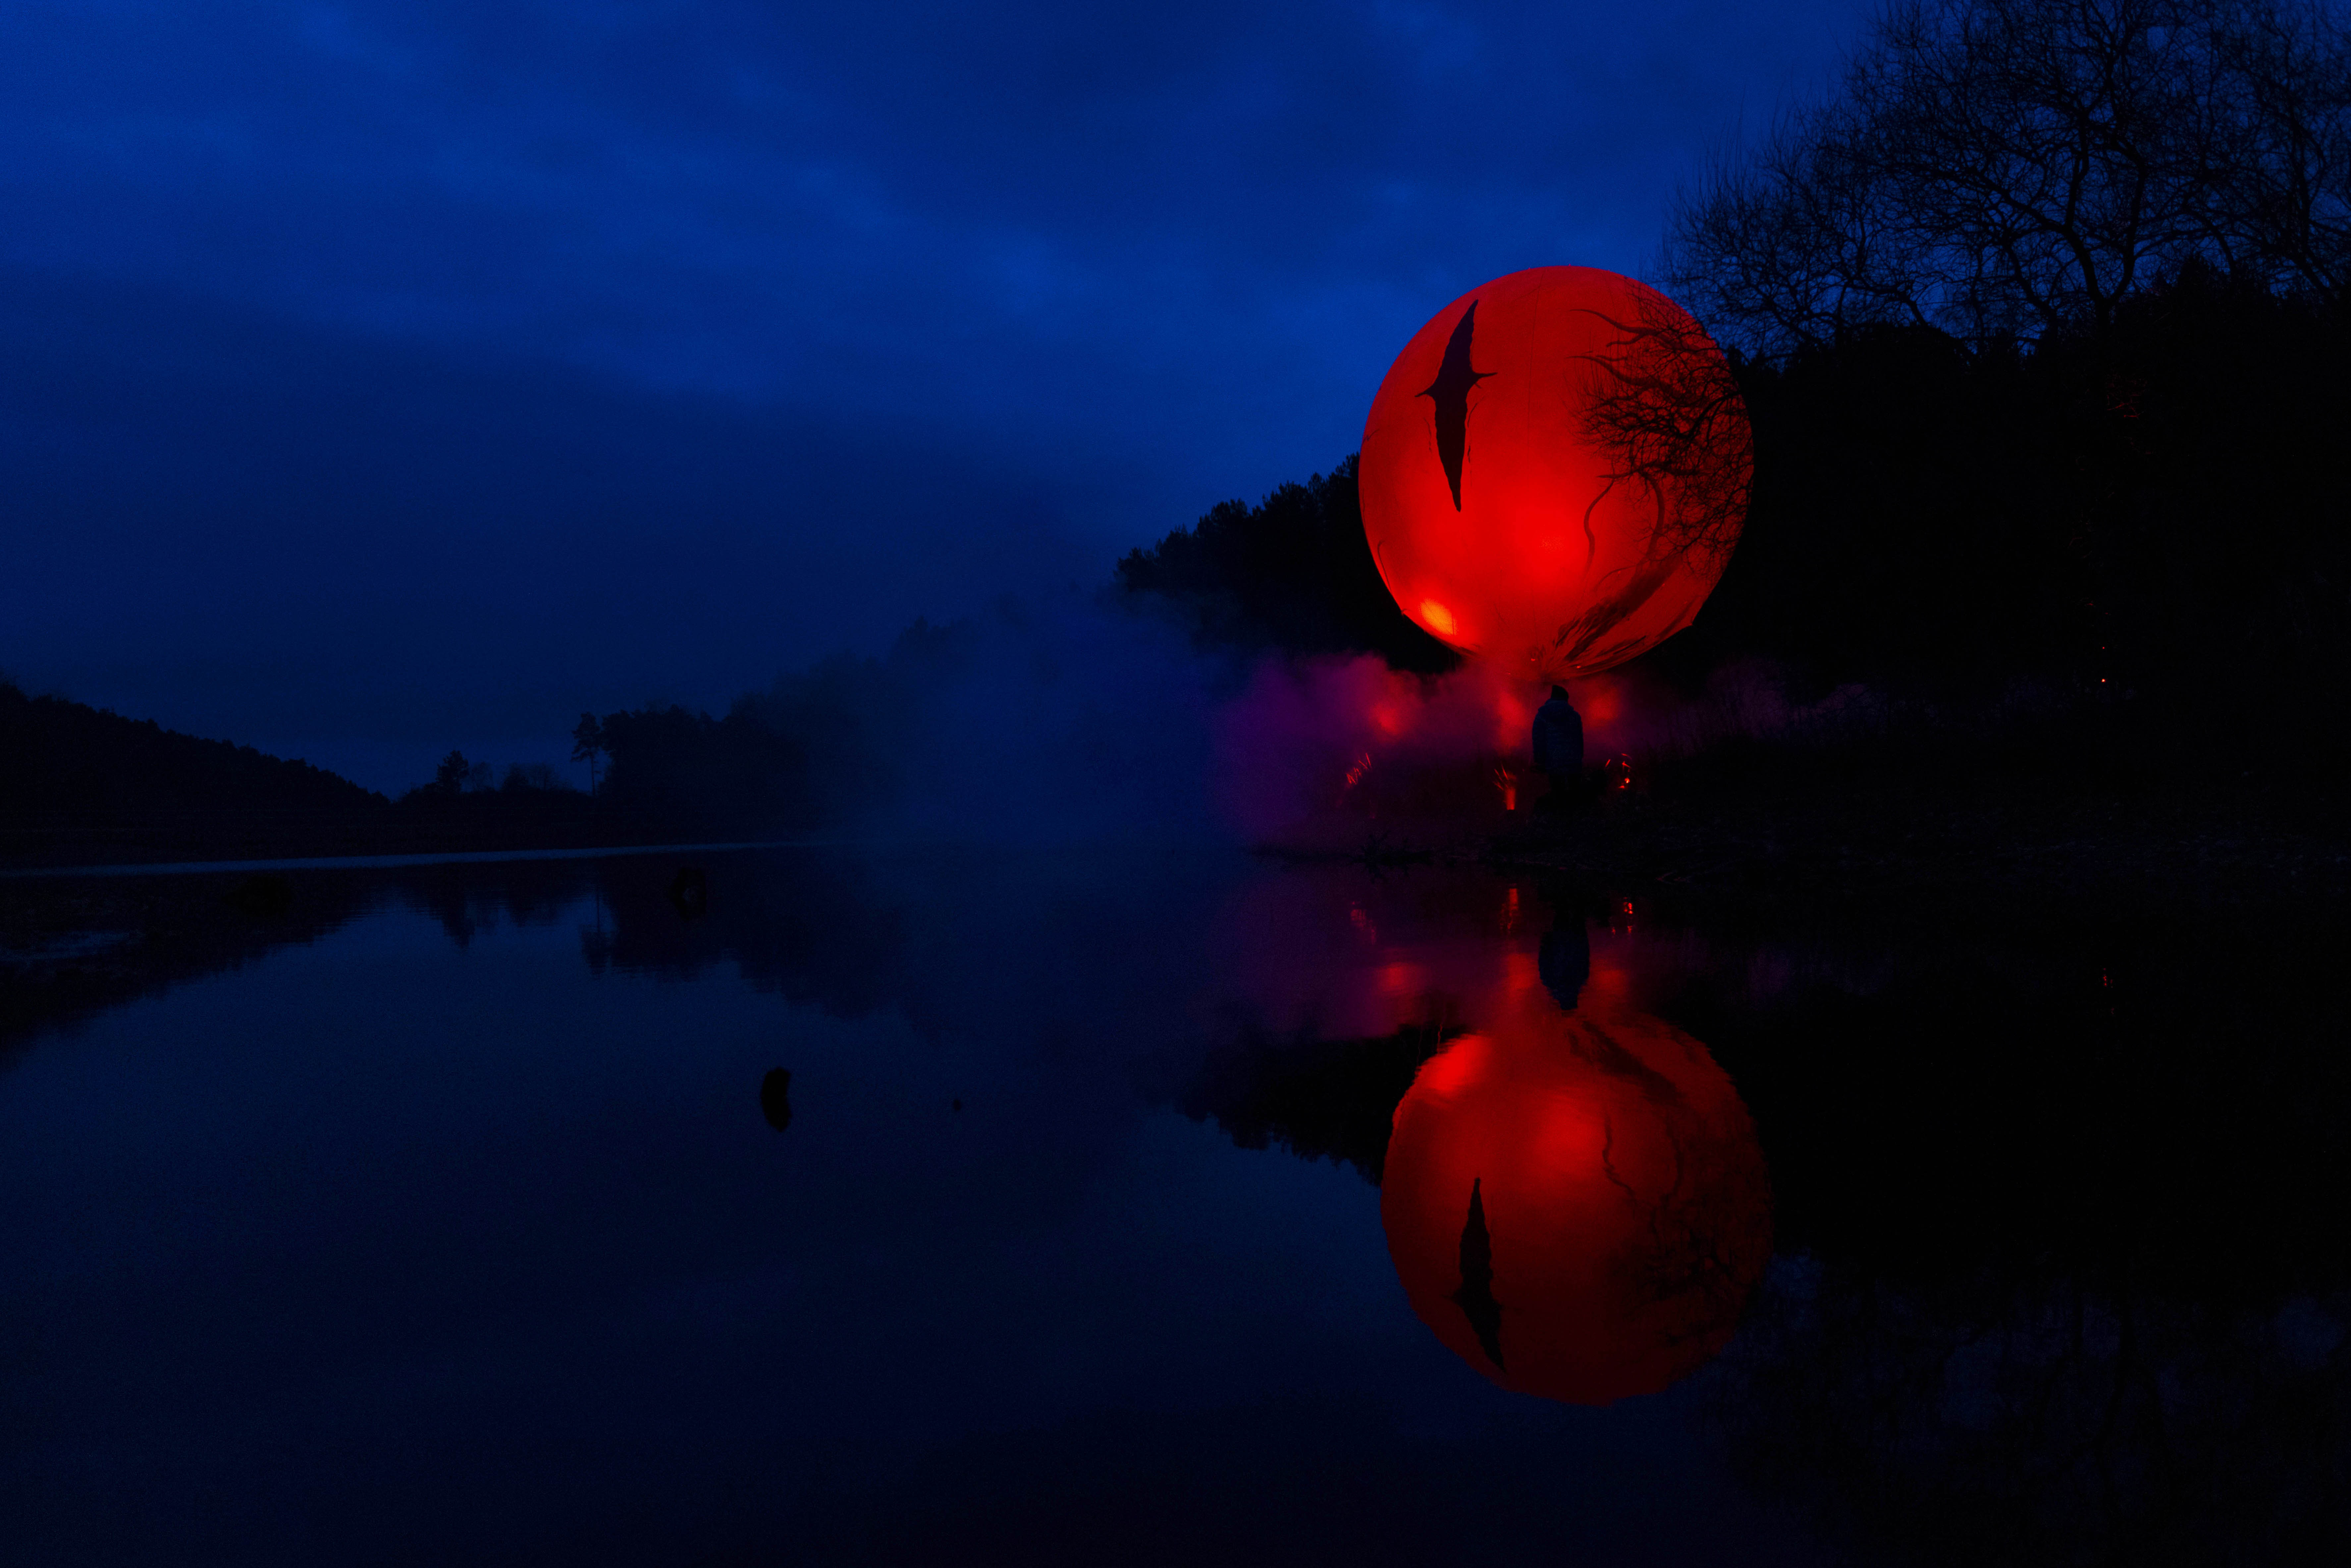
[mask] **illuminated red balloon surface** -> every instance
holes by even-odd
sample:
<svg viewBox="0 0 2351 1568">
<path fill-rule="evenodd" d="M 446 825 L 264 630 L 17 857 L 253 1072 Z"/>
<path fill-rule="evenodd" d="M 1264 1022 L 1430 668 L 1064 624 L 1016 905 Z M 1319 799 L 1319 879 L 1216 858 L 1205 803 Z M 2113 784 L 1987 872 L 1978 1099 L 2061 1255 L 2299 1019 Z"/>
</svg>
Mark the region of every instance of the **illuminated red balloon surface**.
<svg viewBox="0 0 2351 1568">
<path fill-rule="evenodd" d="M 1653 288 L 1600 268 L 1557 267 L 1519 271 L 1450 303 L 1406 344 L 1377 392 L 1364 436 L 1358 480 L 1366 534 L 1385 584 L 1409 617 L 1449 644 L 1546 680 L 1589 674 L 1625 662 L 1687 625 L 1720 576 L 1744 520 L 1753 452 L 1745 408 L 1721 353 L 1691 317 Z"/>
<path fill-rule="evenodd" d="M 1529 1006 L 1497 1029 L 1463 1037 L 1425 1064 L 1396 1112 L 1382 1185 L 1382 1216 L 1395 1265 L 1418 1316 L 1458 1354 L 1503 1387 L 1593 1406 L 1665 1388 L 1721 1349 L 1771 1252 L 1769 1182 L 1750 1119 L 1729 1079 L 1701 1043 L 1658 1019 L 1626 1009 L 1598 1017 Z"/>
</svg>

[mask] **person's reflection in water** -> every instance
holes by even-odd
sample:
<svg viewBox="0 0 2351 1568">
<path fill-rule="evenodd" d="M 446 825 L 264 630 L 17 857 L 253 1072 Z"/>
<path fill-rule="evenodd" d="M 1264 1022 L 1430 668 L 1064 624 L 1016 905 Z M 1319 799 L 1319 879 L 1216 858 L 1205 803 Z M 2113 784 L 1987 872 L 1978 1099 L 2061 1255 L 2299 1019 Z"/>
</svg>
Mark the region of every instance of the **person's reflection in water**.
<svg viewBox="0 0 2351 1568">
<path fill-rule="evenodd" d="M 1556 925 L 1542 937 L 1538 956 L 1538 974 L 1542 985 L 1566 1011 L 1573 1011 L 1590 972 L 1590 943 L 1583 920 L 1576 914 L 1563 914 Z"/>
<path fill-rule="evenodd" d="M 1771 1191 L 1751 1122 L 1730 1081 L 1698 1041 L 1626 1004 L 1621 975 L 1592 976 L 1574 1012 L 1559 1011 L 1553 996 L 1532 994 L 1484 1030 L 1462 1037 L 1424 1064 L 1395 1112 L 1382 1189 L 1382 1215 L 1393 1260 L 1417 1314 L 1458 1355 L 1505 1388 L 1593 1406 L 1665 1388 L 1712 1357 L 1728 1340 L 1771 1251 Z"/>
</svg>

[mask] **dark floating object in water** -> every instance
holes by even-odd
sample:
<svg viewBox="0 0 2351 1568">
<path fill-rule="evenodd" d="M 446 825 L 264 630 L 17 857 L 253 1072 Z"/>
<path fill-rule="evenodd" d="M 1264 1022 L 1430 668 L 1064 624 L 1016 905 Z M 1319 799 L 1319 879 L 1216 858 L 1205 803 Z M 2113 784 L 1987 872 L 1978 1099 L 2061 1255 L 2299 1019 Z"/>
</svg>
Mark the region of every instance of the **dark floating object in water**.
<svg viewBox="0 0 2351 1568">
<path fill-rule="evenodd" d="M 708 901 L 706 877 L 701 868 L 686 867 L 679 870 L 670 884 L 668 898 L 683 917 L 689 920 L 707 914 Z"/>
<path fill-rule="evenodd" d="M 281 916 L 288 911 L 292 898 L 291 885 L 285 876 L 274 873 L 256 873 L 244 878 L 226 896 L 229 903 L 247 915 L 258 918 Z"/>
<path fill-rule="evenodd" d="M 759 1096 L 762 1112 L 768 1124 L 778 1132 L 785 1130 L 790 1123 L 792 1113 L 789 1096 L 791 1074 L 788 1069 L 778 1068 L 768 1071 L 763 1078 Z"/>
<path fill-rule="evenodd" d="M 951 1100 L 951 1110 L 959 1113 L 963 1108 L 963 1102 L 958 1098 Z"/>
</svg>

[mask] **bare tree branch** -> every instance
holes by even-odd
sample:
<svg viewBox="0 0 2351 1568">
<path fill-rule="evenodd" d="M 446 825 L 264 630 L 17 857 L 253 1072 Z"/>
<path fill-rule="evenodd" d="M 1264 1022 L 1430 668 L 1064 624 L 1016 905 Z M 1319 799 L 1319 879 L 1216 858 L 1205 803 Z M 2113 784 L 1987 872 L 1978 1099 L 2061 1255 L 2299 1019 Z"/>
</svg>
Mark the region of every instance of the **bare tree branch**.
<svg viewBox="0 0 2351 1568">
<path fill-rule="evenodd" d="M 1878 323 L 1928 323 L 1970 341 L 2079 329 L 2102 340 L 2123 299 L 2193 260 L 2340 299 L 2351 277 L 2351 51 L 2341 18 L 2318 0 L 1904 0 L 1880 14 L 1830 99 L 1784 115 L 1757 148 L 1722 156 L 1677 198 L 1660 269 L 1667 288 L 1732 342 L 1774 356 Z"/>
</svg>

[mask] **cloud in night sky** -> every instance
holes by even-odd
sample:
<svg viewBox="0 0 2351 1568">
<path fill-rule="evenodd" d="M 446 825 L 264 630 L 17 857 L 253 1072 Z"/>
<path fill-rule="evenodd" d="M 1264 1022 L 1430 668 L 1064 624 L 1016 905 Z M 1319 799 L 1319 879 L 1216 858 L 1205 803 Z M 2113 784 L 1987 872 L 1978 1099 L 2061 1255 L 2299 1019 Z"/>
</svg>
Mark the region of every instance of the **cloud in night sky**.
<svg viewBox="0 0 2351 1568">
<path fill-rule="evenodd" d="M 834 648 L 879 649 L 911 618 L 960 614 L 1005 591 L 1099 581 L 1122 550 L 1353 451 L 1371 393 L 1395 350 L 1442 303 L 1491 275 L 1552 262 L 1642 267 L 1673 188 L 1711 145 L 1819 81 L 1858 24 L 1858 4 L 1016 5 L 149 3 L 19 0 L 0 15 L 0 667 L 27 685 L 316 759 L 383 787 L 409 782 L 451 743 L 505 759 L 552 755 L 571 716 L 660 696 L 708 705 Z"/>
</svg>

